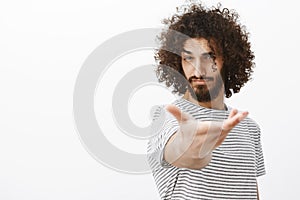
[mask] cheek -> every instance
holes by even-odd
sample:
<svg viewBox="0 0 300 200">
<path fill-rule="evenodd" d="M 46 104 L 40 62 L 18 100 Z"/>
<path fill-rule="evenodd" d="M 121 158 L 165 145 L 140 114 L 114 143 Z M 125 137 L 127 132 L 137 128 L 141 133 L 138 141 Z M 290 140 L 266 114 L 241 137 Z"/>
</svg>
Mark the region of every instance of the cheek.
<svg viewBox="0 0 300 200">
<path fill-rule="evenodd" d="M 189 78 L 193 73 L 194 67 L 192 65 L 185 62 L 182 62 L 182 65 L 183 71 L 186 77 Z"/>
<path fill-rule="evenodd" d="M 221 71 L 223 64 L 223 60 L 221 59 L 217 59 L 216 62 L 217 68 L 219 72 Z"/>
<path fill-rule="evenodd" d="M 222 65 L 222 63 L 218 62 L 217 62 L 209 68 L 207 72 L 207 74 L 209 74 L 213 76 L 221 73 Z"/>
</svg>

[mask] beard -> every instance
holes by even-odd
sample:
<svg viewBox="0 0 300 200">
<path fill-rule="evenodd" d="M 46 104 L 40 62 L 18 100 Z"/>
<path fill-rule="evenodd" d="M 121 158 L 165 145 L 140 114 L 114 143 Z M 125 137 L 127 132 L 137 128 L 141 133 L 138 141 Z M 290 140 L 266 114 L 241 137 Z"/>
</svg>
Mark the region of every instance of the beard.
<svg viewBox="0 0 300 200">
<path fill-rule="evenodd" d="M 215 82 L 214 85 L 210 88 L 212 89 L 208 89 L 207 85 L 199 85 L 193 88 L 194 90 L 192 93 L 193 98 L 194 98 L 199 102 L 209 102 L 217 98 L 219 94 L 223 87 L 223 81 L 220 75 L 215 78 Z"/>
</svg>

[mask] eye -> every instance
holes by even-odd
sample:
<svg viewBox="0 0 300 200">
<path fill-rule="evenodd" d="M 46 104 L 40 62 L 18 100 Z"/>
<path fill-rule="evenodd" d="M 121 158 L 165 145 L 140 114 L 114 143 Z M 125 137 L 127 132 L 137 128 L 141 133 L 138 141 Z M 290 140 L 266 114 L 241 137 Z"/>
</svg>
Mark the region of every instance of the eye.
<svg viewBox="0 0 300 200">
<path fill-rule="evenodd" d="M 186 61 L 190 61 L 194 58 L 191 56 L 186 56 L 182 59 Z"/>
<path fill-rule="evenodd" d="M 213 53 L 209 53 L 204 55 L 204 59 L 209 60 L 215 60 L 215 57 Z"/>
</svg>

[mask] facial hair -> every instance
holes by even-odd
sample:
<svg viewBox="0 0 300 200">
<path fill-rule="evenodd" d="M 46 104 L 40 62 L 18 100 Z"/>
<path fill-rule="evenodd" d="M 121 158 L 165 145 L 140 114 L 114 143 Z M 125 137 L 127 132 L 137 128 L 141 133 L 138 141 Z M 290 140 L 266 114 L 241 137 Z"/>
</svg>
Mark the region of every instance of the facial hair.
<svg viewBox="0 0 300 200">
<path fill-rule="evenodd" d="M 192 79 L 203 79 L 209 81 L 215 80 L 213 81 L 215 82 L 211 89 L 208 89 L 207 85 L 197 85 L 195 89 L 195 87 L 193 87 L 194 92 L 193 90 L 194 96 L 192 93 L 193 98 L 194 98 L 199 102 L 209 102 L 217 98 L 219 94 L 223 87 L 223 81 L 220 75 L 214 78 L 208 77 L 202 77 L 198 78 L 194 76 L 189 78 L 190 85 L 192 83 Z"/>
</svg>

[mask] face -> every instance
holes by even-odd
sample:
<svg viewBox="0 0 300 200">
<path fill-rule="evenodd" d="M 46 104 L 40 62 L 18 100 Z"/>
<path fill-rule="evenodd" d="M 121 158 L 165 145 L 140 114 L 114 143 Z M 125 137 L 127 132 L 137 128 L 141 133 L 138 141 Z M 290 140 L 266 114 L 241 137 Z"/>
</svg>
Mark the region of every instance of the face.
<svg viewBox="0 0 300 200">
<path fill-rule="evenodd" d="M 181 54 L 182 60 L 182 65 L 184 73 L 189 82 L 191 87 L 194 91 L 197 99 L 200 102 L 209 102 L 213 100 L 219 96 L 219 95 L 223 95 L 224 88 L 222 78 L 220 73 L 223 65 L 222 57 L 211 49 L 209 44 L 207 40 L 203 38 L 193 38 L 186 40 L 183 46 L 183 50 Z"/>
</svg>

